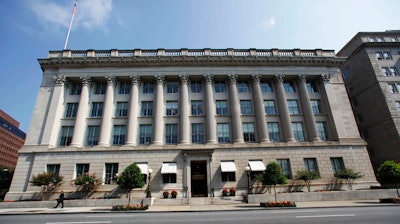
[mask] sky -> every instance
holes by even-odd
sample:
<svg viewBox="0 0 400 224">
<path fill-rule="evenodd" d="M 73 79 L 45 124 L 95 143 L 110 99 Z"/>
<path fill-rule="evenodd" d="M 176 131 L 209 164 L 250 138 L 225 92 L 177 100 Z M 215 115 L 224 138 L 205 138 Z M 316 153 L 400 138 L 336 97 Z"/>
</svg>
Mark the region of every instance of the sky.
<svg viewBox="0 0 400 224">
<path fill-rule="evenodd" d="M 121 49 L 177 49 L 184 48 L 199 49 L 208 48 L 223 49 L 227 48 L 244 49 L 252 48 L 263 49 L 277 48 L 282 49 L 323 49 L 339 51 L 357 32 L 370 31 L 400 30 L 400 3 L 396 0 L 226 0 L 78 0 L 77 7 L 67 48 L 73 50 L 81 50 L 94 49 L 98 50 Z M 49 50 L 63 50 L 75 0 L 0 0 L 0 109 L 19 121 L 21 130 L 28 131 L 42 76 L 38 58 L 47 58 Z"/>
</svg>

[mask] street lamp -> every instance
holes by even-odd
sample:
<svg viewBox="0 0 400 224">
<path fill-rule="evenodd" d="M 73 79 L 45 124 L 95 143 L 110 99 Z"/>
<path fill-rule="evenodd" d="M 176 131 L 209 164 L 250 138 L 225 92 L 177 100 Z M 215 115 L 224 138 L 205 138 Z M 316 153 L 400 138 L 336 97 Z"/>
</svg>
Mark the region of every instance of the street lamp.
<svg viewBox="0 0 400 224">
<path fill-rule="evenodd" d="M 251 168 L 247 165 L 245 168 L 247 174 L 248 182 L 248 194 L 252 194 L 252 188 L 251 184 L 250 177 Z"/>
<path fill-rule="evenodd" d="M 150 180 L 151 182 L 151 177 L 152 169 L 148 169 L 148 178 L 147 185 L 148 183 L 147 187 L 147 191 L 146 198 L 150 198 L 152 197 L 151 194 L 151 185 Z"/>
</svg>

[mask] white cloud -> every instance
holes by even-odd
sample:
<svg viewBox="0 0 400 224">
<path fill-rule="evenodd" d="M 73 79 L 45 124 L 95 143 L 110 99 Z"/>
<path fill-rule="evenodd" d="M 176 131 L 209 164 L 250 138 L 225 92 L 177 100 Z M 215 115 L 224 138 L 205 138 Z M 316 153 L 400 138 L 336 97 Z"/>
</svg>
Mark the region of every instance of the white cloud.
<svg viewBox="0 0 400 224">
<path fill-rule="evenodd" d="M 86 28 L 90 29 L 94 29 L 99 28 L 104 29 L 105 26 L 112 10 L 112 0 L 87 0 L 79 2 L 78 3 L 78 10 L 76 18 L 79 25 L 81 25 Z"/>
<path fill-rule="evenodd" d="M 259 27 L 263 30 L 267 30 L 273 27 L 273 25 L 274 27 L 276 23 L 275 18 L 274 16 L 271 17 L 264 20 L 260 23 L 258 24 L 258 28 Z"/>
</svg>

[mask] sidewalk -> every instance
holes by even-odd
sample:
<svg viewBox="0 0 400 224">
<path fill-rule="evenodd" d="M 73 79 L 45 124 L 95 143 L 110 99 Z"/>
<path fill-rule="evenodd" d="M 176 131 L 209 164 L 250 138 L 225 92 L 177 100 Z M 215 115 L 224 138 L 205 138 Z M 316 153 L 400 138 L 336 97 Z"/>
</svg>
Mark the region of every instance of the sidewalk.
<svg viewBox="0 0 400 224">
<path fill-rule="evenodd" d="M 242 204 L 232 204 L 210 205 L 156 205 L 150 206 L 148 210 L 140 212 L 190 212 L 213 211 L 220 211 L 243 210 L 252 210 L 269 209 L 267 208 L 259 207 L 259 204 L 250 204 L 244 203 Z M 48 214 L 71 213 L 111 213 L 111 207 L 65 207 L 63 208 L 20 208 L 0 209 L 0 215 L 40 214 Z M 371 206 L 396 206 L 396 204 L 379 203 L 379 200 L 361 200 L 359 201 L 329 201 L 307 202 L 296 202 L 297 208 L 313 208 L 336 207 L 348 207 Z M 279 209 L 285 209 L 284 207 Z"/>
</svg>

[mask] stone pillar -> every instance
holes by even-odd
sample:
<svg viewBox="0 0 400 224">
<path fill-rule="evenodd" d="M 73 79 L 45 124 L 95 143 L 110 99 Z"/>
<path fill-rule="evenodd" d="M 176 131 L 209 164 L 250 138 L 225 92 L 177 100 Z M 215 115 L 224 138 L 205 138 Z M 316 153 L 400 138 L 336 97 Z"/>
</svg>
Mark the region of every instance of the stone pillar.
<svg viewBox="0 0 400 224">
<path fill-rule="evenodd" d="M 107 81 L 107 87 L 105 95 L 105 100 L 103 106 L 103 116 L 101 126 L 100 137 L 99 146 L 110 146 L 112 127 L 112 117 L 113 113 L 114 89 L 115 80 L 114 77 L 106 77 Z"/>
<path fill-rule="evenodd" d="M 188 144 L 191 142 L 190 137 L 191 136 L 190 129 L 190 118 L 189 120 L 190 112 L 190 105 L 188 89 L 189 77 L 188 75 L 180 75 L 180 81 L 181 79 L 180 87 L 179 112 L 179 128 L 180 144 Z"/>
<path fill-rule="evenodd" d="M 153 144 L 158 145 L 162 145 L 163 143 L 163 137 L 164 123 L 163 119 L 164 113 L 164 98 L 163 94 L 164 80 L 164 76 L 160 75 L 156 75 L 158 76 L 155 76 L 156 81 L 155 86 L 155 97 L 154 102 L 155 102 L 153 122 Z"/>
<path fill-rule="evenodd" d="M 205 86 L 205 90 L 204 97 L 205 101 L 206 121 L 206 138 L 207 144 L 216 144 L 217 142 L 217 136 L 216 123 L 215 116 L 216 110 L 214 105 L 213 88 L 212 84 L 213 78 L 211 75 L 204 75 Z"/>
<path fill-rule="evenodd" d="M 299 88 L 299 92 L 301 101 L 301 103 L 303 110 L 305 124 L 308 136 L 309 141 L 321 141 L 318 135 L 317 126 L 316 128 L 316 123 L 309 96 L 306 83 L 306 76 L 301 75 L 298 79 Z"/>
<path fill-rule="evenodd" d="M 90 78 L 82 77 L 81 79 L 82 83 L 82 87 L 81 92 L 79 104 L 76 117 L 74 131 L 71 146 L 78 147 L 82 147 L 86 144 L 84 142 L 85 136 L 85 131 L 87 127 L 87 122 L 86 122 L 88 114 L 89 106 L 89 98 L 90 82 Z"/>
<path fill-rule="evenodd" d="M 129 112 L 128 121 L 127 138 L 126 145 L 134 146 L 137 145 L 137 136 L 138 124 L 137 119 L 138 115 L 139 99 L 139 87 L 140 77 L 138 76 L 131 76 L 131 88 L 130 93 Z"/>
<path fill-rule="evenodd" d="M 283 135 L 284 141 L 290 142 L 294 142 L 295 140 L 292 128 L 290 115 L 289 113 L 286 95 L 285 94 L 283 83 L 283 77 L 285 76 L 280 75 L 276 75 L 275 85 L 276 87 L 276 95 L 278 103 L 281 124 Z"/>
<path fill-rule="evenodd" d="M 253 93 L 254 102 L 255 108 L 256 119 L 259 141 L 261 143 L 266 143 L 270 142 L 267 128 L 267 124 L 265 112 L 264 105 L 261 88 L 260 85 L 260 75 L 252 75 Z"/>
<path fill-rule="evenodd" d="M 244 143 L 243 134 L 241 119 L 240 103 L 239 100 L 237 86 L 237 76 L 235 75 L 228 75 L 229 87 L 230 102 L 231 112 L 231 118 L 232 128 L 231 126 L 232 133 L 233 143 Z"/>
</svg>

